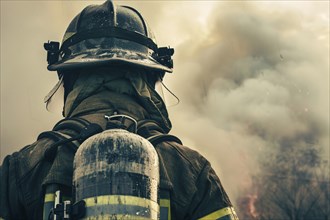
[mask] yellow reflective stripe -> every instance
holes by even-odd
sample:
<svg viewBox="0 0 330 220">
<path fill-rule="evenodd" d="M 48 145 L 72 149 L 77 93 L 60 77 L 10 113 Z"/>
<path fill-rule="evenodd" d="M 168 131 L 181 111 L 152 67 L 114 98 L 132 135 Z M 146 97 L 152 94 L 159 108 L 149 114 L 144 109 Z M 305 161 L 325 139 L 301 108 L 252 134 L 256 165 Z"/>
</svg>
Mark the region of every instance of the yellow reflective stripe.
<svg viewBox="0 0 330 220">
<path fill-rule="evenodd" d="M 201 220 L 205 220 L 209 219 L 211 220 L 218 219 L 227 215 L 231 215 L 236 219 L 238 220 L 238 218 L 235 211 L 233 207 L 228 207 L 221 209 L 214 212 L 208 215 L 201 218 L 199 219 Z"/>
<path fill-rule="evenodd" d="M 160 199 L 160 206 L 162 207 L 166 207 L 168 210 L 168 220 L 171 220 L 171 209 L 170 200 L 168 199 Z"/>
<path fill-rule="evenodd" d="M 170 200 L 168 199 L 160 199 L 160 206 L 165 207 L 171 208 L 170 207 Z"/>
<path fill-rule="evenodd" d="M 103 196 L 93 197 L 84 199 L 86 203 L 86 207 L 89 207 L 102 205 L 119 204 L 132 205 L 144 207 L 149 207 L 153 210 L 158 210 L 159 206 L 157 202 L 152 201 L 148 199 L 133 196 L 119 195 L 105 195 Z"/>
<path fill-rule="evenodd" d="M 50 202 L 54 202 L 55 200 L 55 194 L 53 193 L 47 193 L 49 194 L 45 194 L 44 201 L 45 203 Z"/>
<path fill-rule="evenodd" d="M 150 218 L 148 218 L 140 216 L 136 216 L 128 215 L 124 214 L 124 215 L 119 214 L 113 215 L 106 214 L 104 215 L 92 216 L 85 218 L 81 219 L 92 220 L 102 220 L 117 219 L 134 220 L 150 220 Z"/>
<path fill-rule="evenodd" d="M 44 201 L 44 203 L 51 202 L 55 202 L 55 193 L 47 193 L 49 194 L 45 194 Z M 71 197 L 65 196 L 64 198 L 63 196 L 63 201 L 67 200 L 71 200 Z"/>
</svg>

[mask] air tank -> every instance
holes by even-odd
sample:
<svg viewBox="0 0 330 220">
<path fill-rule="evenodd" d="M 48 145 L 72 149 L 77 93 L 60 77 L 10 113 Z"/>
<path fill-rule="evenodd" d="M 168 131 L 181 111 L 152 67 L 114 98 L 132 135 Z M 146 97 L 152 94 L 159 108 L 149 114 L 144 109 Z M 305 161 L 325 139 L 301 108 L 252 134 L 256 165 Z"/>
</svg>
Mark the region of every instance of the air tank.
<svg viewBox="0 0 330 220">
<path fill-rule="evenodd" d="M 110 129 L 89 138 L 82 143 L 77 152 L 74 159 L 73 187 L 73 191 L 75 202 L 84 200 L 86 204 L 86 216 L 82 219 L 126 219 L 132 219 L 136 220 L 141 219 L 159 219 L 158 189 L 159 183 L 159 162 L 157 153 L 153 146 L 149 141 L 138 135 L 122 129 Z"/>
</svg>

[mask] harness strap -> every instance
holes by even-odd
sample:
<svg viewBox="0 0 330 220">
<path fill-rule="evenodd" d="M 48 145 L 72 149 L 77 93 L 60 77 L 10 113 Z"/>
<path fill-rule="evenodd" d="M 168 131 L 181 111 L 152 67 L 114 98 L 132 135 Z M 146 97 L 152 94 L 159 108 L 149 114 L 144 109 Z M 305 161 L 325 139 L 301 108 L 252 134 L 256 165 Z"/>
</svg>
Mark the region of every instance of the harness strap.
<svg viewBox="0 0 330 220">
<path fill-rule="evenodd" d="M 53 129 L 53 131 L 56 131 L 66 129 L 71 129 L 77 132 L 78 133 L 80 133 L 82 129 L 83 129 L 92 123 L 90 123 L 90 122 L 85 119 L 81 118 L 71 118 L 67 119 L 63 119 L 56 124 Z"/>
<path fill-rule="evenodd" d="M 158 135 L 154 135 L 146 139 L 154 145 L 152 146 L 157 146 L 158 144 L 162 142 L 171 141 L 176 142 L 182 145 L 182 144 L 181 140 L 177 137 L 173 135 L 167 134 L 156 134 Z"/>
<path fill-rule="evenodd" d="M 150 120 L 143 120 L 138 122 L 138 129 L 137 133 L 141 136 L 145 138 L 152 143 L 155 148 L 159 143 L 169 141 L 173 141 L 177 143 L 182 144 L 181 140 L 175 136 L 169 134 L 165 134 L 165 133 L 161 127 L 155 122 Z"/>
<path fill-rule="evenodd" d="M 55 158 L 57 150 L 57 149 L 60 145 L 65 144 L 73 150 L 76 151 L 80 145 L 83 140 L 77 140 L 78 135 L 74 135 L 66 134 L 59 130 L 70 129 L 79 134 L 81 134 L 87 126 L 91 125 L 91 123 L 84 119 L 78 118 L 71 118 L 69 119 L 64 119 L 58 122 L 54 127 L 52 131 L 47 131 L 42 133 L 38 136 L 37 140 L 39 140 L 43 138 L 47 138 L 51 139 L 55 142 L 54 143 L 46 149 L 43 156 L 46 160 L 51 161 Z"/>
<path fill-rule="evenodd" d="M 49 138 L 55 141 L 52 145 L 45 150 L 44 157 L 47 160 L 51 161 L 56 158 L 57 152 L 58 147 L 62 145 L 66 145 L 76 152 L 77 149 L 83 140 L 77 140 L 77 136 L 83 133 L 86 128 L 90 127 L 95 124 L 91 123 L 84 119 L 78 118 L 71 118 L 69 119 L 64 119 L 57 123 L 54 127 L 52 131 L 43 132 L 39 135 L 38 139 L 45 138 Z M 147 120 L 138 122 L 139 125 L 137 133 L 152 143 L 155 148 L 161 143 L 171 141 L 181 144 L 183 144 L 178 137 L 168 134 L 164 134 L 165 132 L 153 121 L 145 121 Z M 161 207 L 161 219 L 170 219 L 171 214 L 171 210 L 170 197 L 169 192 L 162 190 L 162 197 L 160 201 Z M 47 185 L 45 189 L 44 196 L 44 217 L 48 216 L 47 215 L 54 206 L 55 191 L 51 187 Z M 72 133 L 70 132 L 63 133 L 61 130 L 72 130 Z"/>
</svg>

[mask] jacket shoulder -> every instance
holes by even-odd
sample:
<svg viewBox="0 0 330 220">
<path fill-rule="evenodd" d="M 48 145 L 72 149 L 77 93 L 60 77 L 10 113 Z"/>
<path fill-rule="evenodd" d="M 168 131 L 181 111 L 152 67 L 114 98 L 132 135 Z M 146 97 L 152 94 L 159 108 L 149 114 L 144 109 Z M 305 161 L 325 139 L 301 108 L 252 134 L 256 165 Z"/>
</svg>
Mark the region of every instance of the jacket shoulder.
<svg viewBox="0 0 330 220">
<path fill-rule="evenodd" d="M 209 166 L 209 162 L 198 152 L 190 148 L 177 143 L 172 141 L 170 142 L 164 142 L 157 145 L 156 148 L 159 157 L 160 165 L 160 169 L 161 181 L 160 186 L 161 190 L 166 190 L 170 191 L 171 197 L 172 208 L 173 213 L 185 213 L 186 210 L 190 205 L 196 192 L 199 190 L 198 185 L 199 179 L 204 170 L 206 166 Z M 184 217 L 182 216 L 176 216 L 179 219 Z M 165 182 L 166 184 L 162 184 Z"/>
<path fill-rule="evenodd" d="M 194 174 L 193 178 L 196 179 L 202 170 L 205 165 L 209 164 L 209 163 L 206 158 L 199 153 L 199 152 L 181 144 L 172 141 L 170 142 L 165 142 L 157 146 L 157 148 L 156 148 L 159 153 L 161 157 L 167 161 L 171 161 L 171 163 L 180 164 L 180 166 L 184 166 L 188 168 L 192 174 Z"/>
</svg>

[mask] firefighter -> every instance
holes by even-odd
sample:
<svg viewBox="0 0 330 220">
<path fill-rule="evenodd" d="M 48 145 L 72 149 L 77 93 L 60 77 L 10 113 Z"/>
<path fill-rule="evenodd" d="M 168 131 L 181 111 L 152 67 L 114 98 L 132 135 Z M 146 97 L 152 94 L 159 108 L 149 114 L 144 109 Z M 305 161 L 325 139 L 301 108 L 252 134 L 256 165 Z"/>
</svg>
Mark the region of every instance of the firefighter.
<svg viewBox="0 0 330 220">
<path fill-rule="evenodd" d="M 149 27 L 139 12 L 133 8 L 126 6 L 119 6 L 108 0 L 102 4 L 88 6 L 72 20 L 65 33 L 61 46 L 56 42 L 46 43 L 48 70 L 58 72 L 59 82 L 45 99 L 50 103 L 55 93 L 64 87 L 64 98 L 63 119 L 54 126 L 53 130 L 41 133 L 34 143 L 5 158 L 0 169 L 0 219 L 47 219 L 51 218 L 47 208 L 50 204 L 54 205 L 55 192 L 61 192 L 63 197 L 72 198 L 73 162 L 77 148 L 85 139 L 100 131 L 91 129 L 91 124 L 96 125 L 102 130 L 109 129 L 109 120 L 104 118 L 119 115 L 126 119 L 121 123 L 110 123 L 110 127 L 131 129 L 132 120 L 137 122 L 134 130 L 138 135 L 148 139 L 156 150 L 159 161 L 159 179 L 158 202 L 160 206 L 158 218 L 165 219 L 237 219 L 234 209 L 218 177 L 207 160 L 197 152 L 183 145 L 179 139 L 169 134 L 171 124 L 165 104 L 155 89 L 156 83 L 161 82 L 166 73 L 171 73 L 173 68 L 172 57 L 174 50 L 170 48 L 159 48 Z"/>
</svg>

